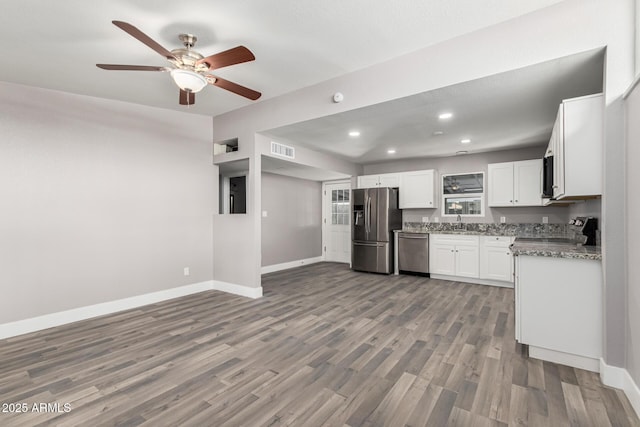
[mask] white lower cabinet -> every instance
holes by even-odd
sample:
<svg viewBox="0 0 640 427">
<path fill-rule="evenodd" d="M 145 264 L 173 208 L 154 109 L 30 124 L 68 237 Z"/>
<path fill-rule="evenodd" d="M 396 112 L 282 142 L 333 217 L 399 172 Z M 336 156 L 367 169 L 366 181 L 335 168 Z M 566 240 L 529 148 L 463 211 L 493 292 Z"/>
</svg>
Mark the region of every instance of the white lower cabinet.
<svg viewBox="0 0 640 427">
<path fill-rule="evenodd" d="M 455 252 L 455 245 L 453 245 L 442 243 L 433 243 L 433 236 L 431 234 L 429 259 L 430 267 L 430 273 L 434 274 L 455 275 L 456 271 Z"/>
<path fill-rule="evenodd" d="M 508 236 L 481 236 L 480 241 L 480 278 L 483 279 L 513 283 L 513 257 L 509 247 L 515 238 Z"/>
<path fill-rule="evenodd" d="M 430 234 L 430 274 L 436 274 L 475 278 L 479 277 L 479 236 L 436 234 Z"/>
<path fill-rule="evenodd" d="M 594 260 L 518 255 L 516 259 L 516 280 L 515 289 L 516 309 L 515 334 L 518 341 L 529 346 L 529 356 L 592 371 L 599 372 L 599 361 L 602 356 L 602 270 L 601 261 Z"/>
</svg>

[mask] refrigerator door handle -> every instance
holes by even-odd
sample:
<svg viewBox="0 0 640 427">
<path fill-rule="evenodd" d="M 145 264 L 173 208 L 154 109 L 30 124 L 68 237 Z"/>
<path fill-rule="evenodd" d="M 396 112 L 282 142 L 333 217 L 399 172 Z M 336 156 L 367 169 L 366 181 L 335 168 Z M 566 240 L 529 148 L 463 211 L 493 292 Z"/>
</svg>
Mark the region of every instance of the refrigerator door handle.
<svg viewBox="0 0 640 427">
<path fill-rule="evenodd" d="M 368 223 L 369 219 L 368 208 L 368 195 L 366 195 L 365 198 L 365 202 L 364 206 L 365 214 L 364 212 L 365 218 L 364 217 L 365 234 L 366 238 L 368 238 L 368 227 L 369 227 Z"/>
<path fill-rule="evenodd" d="M 369 196 L 367 200 L 367 234 L 370 233 L 371 229 L 371 197 Z"/>
<path fill-rule="evenodd" d="M 365 193 L 364 210 L 364 224 L 365 238 L 368 232 L 368 219 L 367 202 L 367 198 Z"/>
<path fill-rule="evenodd" d="M 376 247 L 380 247 L 384 246 L 383 244 L 376 242 L 357 242 L 355 241 L 352 243 L 356 246 L 361 246 Z"/>
</svg>

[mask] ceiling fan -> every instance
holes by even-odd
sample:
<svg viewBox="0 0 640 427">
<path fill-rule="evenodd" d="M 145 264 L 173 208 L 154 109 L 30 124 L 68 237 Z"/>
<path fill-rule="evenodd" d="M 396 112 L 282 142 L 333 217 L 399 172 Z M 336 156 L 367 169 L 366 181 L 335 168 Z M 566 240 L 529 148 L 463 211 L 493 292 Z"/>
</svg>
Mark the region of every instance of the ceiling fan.
<svg viewBox="0 0 640 427">
<path fill-rule="evenodd" d="M 179 48 L 169 51 L 131 24 L 120 21 L 111 22 L 164 57 L 172 64 L 168 67 L 135 65 L 95 64 L 99 68 L 108 70 L 149 71 L 169 72 L 176 85 L 180 88 L 179 101 L 180 105 L 193 105 L 195 101 L 195 94 L 201 90 L 208 84 L 216 86 L 252 100 L 256 100 L 260 97 L 261 93 L 227 80 L 221 78 L 208 73 L 209 71 L 236 64 L 252 61 L 256 58 L 251 51 L 244 46 L 240 46 L 215 54 L 205 57 L 196 51 L 192 49 L 198 38 L 191 34 L 180 34 L 179 37 L 185 48 Z"/>
</svg>

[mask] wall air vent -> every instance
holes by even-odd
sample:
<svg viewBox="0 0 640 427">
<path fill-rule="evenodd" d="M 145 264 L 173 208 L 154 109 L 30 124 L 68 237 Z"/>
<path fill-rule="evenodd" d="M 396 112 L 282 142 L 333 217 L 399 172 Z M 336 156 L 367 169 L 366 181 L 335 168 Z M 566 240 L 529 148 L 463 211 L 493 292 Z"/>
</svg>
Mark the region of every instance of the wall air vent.
<svg viewBox="0 0 640 427">
<path fill-rule="evenodd" d="M 296 148 L 272 141 L 271 144 L 271 154 L 272 154 L 292 159 L 296 158 L 295 157 L 295 149 Z"/>
</svg>

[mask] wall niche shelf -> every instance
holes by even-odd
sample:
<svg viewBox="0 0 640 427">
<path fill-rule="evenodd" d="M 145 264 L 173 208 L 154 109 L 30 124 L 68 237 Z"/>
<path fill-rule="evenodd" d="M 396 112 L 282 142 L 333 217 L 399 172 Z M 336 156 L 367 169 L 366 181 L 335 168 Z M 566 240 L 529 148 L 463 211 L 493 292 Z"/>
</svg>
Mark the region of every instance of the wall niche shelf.
<svg viewBox="0 0 640 427">
<path fill-rule="evenodd" d="M 224 141 L 214 142 L 213 146 L 213 150 L 214 157 L 226 153 L 237 152 L 239 148 L 238 143 L 238 138 L 232 138 Z"/>
</svg>

